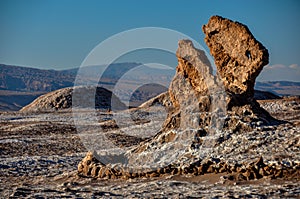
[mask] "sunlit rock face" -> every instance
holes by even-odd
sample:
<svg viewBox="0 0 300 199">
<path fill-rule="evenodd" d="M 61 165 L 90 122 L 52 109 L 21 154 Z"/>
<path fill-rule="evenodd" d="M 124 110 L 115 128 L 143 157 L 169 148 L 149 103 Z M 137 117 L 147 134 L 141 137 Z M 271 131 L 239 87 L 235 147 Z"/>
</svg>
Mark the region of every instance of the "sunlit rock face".
<svg viewBox="0 0 300 199">
<path fill-rule="evenodd" d="M 171 103 L 172 101 L 173 108 L 170 112 L 165 123 L 164 130 L 173 129 L 179 129 L 183 130 L 188 128 L 193 129 L 203 128 L 211 124 L 211 115 L 207 115 L 207 113 L 215 112 L 218 108 L 221 113 L 226 111 L 225 97 L 225 94 L 222 82 L 212 74 L 213 69 L 204 51 L 195 48 L 192 42 L 188 40 L 179 40 L 178 47 L 176 54 L 178 61 L 177 71 L 169 87 L 169 96 Z"/>
<path fill-rule="evenodd" d="M 215 63 L 219 75 L 222 80 L 226 92 L 227 114 L 232 117 L 238 116 L 240 120 L 248 123 L 259 122 L 265 124 L 275 124 L 279 122 L 273 119 L 265 110 L 261 108 L 254 98 L 254 87 L 256 78 L 264 67 L 269 61 L 269 57 L 268 50 L 258 41 L 254 37 L 246 25 L 218 16 L 212 16 L 209 20 L 207 24 L 202 27 L 205 37 L 205 41 L 210 50 L 210 52 L 214 58 Z M 225 123 L 226 127 L 233 129 L 238 120 L 232 119 Z"/>
<path fill-rule="evenodd" d="M 202 27 L 203 31 L 205 34 L 205 41 L 210 50 L 211 53 L 215 60 L 215 64 L 222 79 L 228 95 L 232 95 L 233 104 L 228 104 L 230 105 L 250 103 L 254 95 L 254 88 L 255 80 L 263 68 L 269 61 L 269 57 L 268 50 L 258 41 L 253 36 L 247 26 L 240 23 L 229 20 L 219 16 L 214 16 L 209 19 L 207 24 Z"/>
</svg>

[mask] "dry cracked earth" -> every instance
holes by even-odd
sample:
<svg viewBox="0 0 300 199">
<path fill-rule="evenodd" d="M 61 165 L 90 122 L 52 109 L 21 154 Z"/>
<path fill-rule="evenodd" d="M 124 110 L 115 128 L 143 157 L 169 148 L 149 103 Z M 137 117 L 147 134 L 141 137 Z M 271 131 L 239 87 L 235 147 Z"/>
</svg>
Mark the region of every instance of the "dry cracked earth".
<svg viewBox="0 0 300 199">
<path fill-rule="evenodd" d="M 208 174 L 196 176 L 188 175 L 168 175 L 155 178 L 121 179 L 97 179 L 77 176 L 77 165 L 85 155 L 87 151 L 74 124 L 72 112 L 40 113 L 2 112 L 0 122 L 0 198 L 7 198 L 138 198 L 197 198 L 201 197 L 210 198 L 300 198 L 300 187 L 299 178 L 279 178 L 273 179 L 266 177 L 256 180 L 245 181 L 230 180 L 225 177 L 228 173 Z M 267 162 L 276 160 L 288 165 L 300 162 L 300 98 L 285 98 L 277 100 L 265 100 L 259 101 L 260 105 L 270 112 L 275 118 L 288 121 L 289 123 L 273 126 L 258 127 L 247 135 L 243 134 L 231 135 L 215 148 L 221 153 L 228 159 L 237 157 L 242 160 L 253 160 L 261 154 Z M 136 145 L 144 139 L 126 135 L 116 134 L 115 125 L 110 123 L 113 114 L 98 111 L 97 116 L 99 123 L 89 128 L 94 130 L 99 127 L 104 128 L 101 132 L 121 147 L 126 147 Z M 143 122 L 136 122 L 136 128 L 146 128 L 147 121 L 141 120 Z M 90 113 L 85 112 L 86 117 L 81 120 L 87 120 Z M 264 148 L 258 147 L 264 145 Z"/>
</svg>

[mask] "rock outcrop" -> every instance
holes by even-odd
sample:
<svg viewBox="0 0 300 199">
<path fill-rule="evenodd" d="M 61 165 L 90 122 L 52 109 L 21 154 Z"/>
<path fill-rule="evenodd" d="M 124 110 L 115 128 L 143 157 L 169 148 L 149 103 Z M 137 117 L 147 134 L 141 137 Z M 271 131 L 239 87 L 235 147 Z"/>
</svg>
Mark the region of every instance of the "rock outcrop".
<svg viewBox="0 0 300 199">
<path fill-rule="evenodd" d="M 93 87 L 68 87 L 70 88 L 65 88 L 54 91 L 41 96 L 28 105 L 22 108 L 20 111 L 25 112 L 50 112 L 62 110 L 71 110 L 73 104 L 75 107 L 72 108 L 91 108 L 107 110 L 111 109 L 112 104 L 114 104 L 114 109 L 119 110 L 126 109 L 126 106 L 110 91 L 104 88 L 98 87 L 97 88 Z M 73 94 L 77 97 L 74 99 Z"/>
<path fill-rule="evenodd" d="M 257 41 L 245 25 L 217 16 L 212 16 L 208 23 L 202 27 L 205 34 L 205 41 L 210 49 L 211 53 L 214 57 L 217 70 L 217 77 L 212 74 L 213 69 L 208 59 L 203 51 L 195 48 L 191 41 L 185 40 L 179 41 L 179 46 L 176 55 L 178 60 L 178 64 L 176 74 L 170 85 L 168 93 L 172 108 L 166 120 L 163 131 L 180 128 L 183 129 L 191 128 L 195 129 L 202 128 L 209 131 L 208 127 L 213 127 L 218 129 L 225 128 L 235 130 L 246 131 L 252 129 L 247 125 L 237 126 L 239 119 L 249 124 L 259 122 L 265 124 L 270 124 L 278 122 L 273 118 L 263 109 L 259 105 L 254 98 L 254 88 L 255 80 L 261 71 L 264 65 L 268 64 L 268 60 L 269 56 L 268 51 L 261 43 Z M 225 121 L 221 119 L 225 115 L 230 116 Z"/>
<path fill-rule="evenodd" d="M 96 154 L 88 152 L 82 161 L 78 164 L 78 174 L 82 176 L 88 176 L 96 178 L 113 179 L 121 178 L 124 179 L 129 179 L 141 177 L 145 177 L 149 178 L 170 175 L 194 175 L 194 176 L 212 173 L 227 173 L 227 175 L 223 176 L 223 180 L 232 180 L 239 181 L 259 179 L 266 177 L 270 179 L 281 178 L 285 177 L 287 179 L 300 179 L 300 164 L 296 162 L 293 167 L 282 164 L 266 164 L 262 157 L 249 163 L 245 163 L 239 164 L 240 163 L 230 164 L 219 159 L 211 158 L 207 160 L 200 163 L 200 161 L 194 162 L 194 163 L 184 167 L 176 167 L 171 165 L 153 170 L 134 170 L 126 169 L 118 167 L 113 167 L 102 164 L 98 159 Z"/>
<path fill-rule="evenodd" d="M 140 105 L 139 108 L 146 108 L 151 107 L 156 105 L 160 105 L 165 107 L 168 108 L 173 107 L 173 105 L 171 101 L 169 96 L 169 92 L 167 91 L 168 92 L 164 92 L 153 98 L 152 98 L 149 100 Z"/>
<path fill-rule="evenodd" d="M 213 69 L 203 50 L 196 49 L 190 40 L 180 40 L 176 54 L 178 61 L 177 71 L 170 85 L 168 93 L 164 93 L 147 104 L 148 106 L 156 102 L 167 105 L 169 113 L 161 130 L 151 139 L 143 142 L 138 146 L 129 150 L 124 154 L 126 166 L 130 168 L 136 168 L 141 169 L 135 177 L 153 174 L 155 176 L 168 173 L 177 174 L 195 173 L 196 175 L 206 173 L 211 166 L 210 172 L 214 172 L 214 167 L 220 163 L 206 162 L 215 146 L 221 144 L 225 138 L 225 133 L 229 136 L 233 133 L 246 133 L 261 125 L 270 125 L 276 122 L 265 110 L 261 108 L 254 98 L 254 88 L 255 80 L 262 69 L 268 62 L 268 50 L 256 40 L 245 25 L 217 16 L 212 16 L 207 25 L 203 25 L 203 31 L 206 35 L 205 40 L 214 58 L 217 69 L 217 75 L 213 76 Z M 80 165 L 79 173 L 87 174 L 83 168 L 90 168 L 82 161 Z M 117 173 L 123 173 L 120 168 Z"/>
<path fill-rule="evenodd" d="M 254 87 L 256 78 L 264 67 L 269 61 L 269 57 L 268 50 L 258 41 L 254 37 L 246 25 L 218 16 L 214 16 L 209 19 L 207 24 L 202 27 L 203 31 L 205 34 L 205 41 L 209 48 L 212 55 L 213 55 L 219 76 L 222 80 L 226 93 L 227 114 L 232 118 L 225 122 L 225 126 L 233 130 L 239 121 L 233 118 L 237 117 L 240 120 L 249 124 L 257 123 L 267 125 L 281 123 L 269 115 L 269 113 L 262 108 L 260 106 L 254 98 Z M 243 127 L 238 126 L 237 129 L 244 130 L 248 130 Z"/>
<path fill-rule="evenodd" d="M 214 76 L 212 73 L 213 69 L 204 51 L 195 48 L 192 42 L 188 40 L 181 40 L 178 45 L 178 49 L 176 53 L 178 64 L 176 73 L 169 87 L 169 97 L 174 109 L 170 111 L 165 123 L 163 131 L 166 131 L 170 129 L 176 129 L 180 128 L 182 130 L 189 128 L 190 129 L 195 129 L 204 128 L 210 126 L 215 118 L 211 114 L 215 112 L 222 114 L 226 111 L 225 94 L 223 85 L 219 78 Z"/>
<path fill-rule="evenodd" d="M 202 29 L 205 34 L 205 41 L 210 49 L 210 53 L 214 56 L 216 66 L 224 84 L 226 91 L 230 97 L 229 107 L 229 110 L 232 106 L 239 105 L 243 105 L 251 102 L 254 95 L 254 88 L 255 80 L 263 68 L 269 61 L 269 56 L 268 51 L 261 43 L 256 40 L 249 30 L 247 26 L 240 23 L 229 20 L 219 16 L 212 16 L 209 21 L 208 24 L 204 25 Z"/>
</svg>

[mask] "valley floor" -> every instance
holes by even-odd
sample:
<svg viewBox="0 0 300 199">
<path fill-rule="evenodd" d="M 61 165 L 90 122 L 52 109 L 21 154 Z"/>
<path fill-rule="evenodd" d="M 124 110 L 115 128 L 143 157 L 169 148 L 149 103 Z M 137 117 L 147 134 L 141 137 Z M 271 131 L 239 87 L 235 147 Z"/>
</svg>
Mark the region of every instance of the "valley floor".
<svg viewBox="0 0 300 199">
<path fill-rule="evenodd" d="M 131 198 L 184 198 L 188 197 L 227 198 L 267 198 L 280 198 L 284 197 L 295 198 L 300 197 L 300 184 L 298 179 L 275 179 L 265 178 L 249 181 L 231 181 L 223 177 L 227 174 L 207 174 L 199 176 L 165 176 L 157 178 L 148 178 L 124 180 L 120 179 L 96 179 L 79 177 L 76 172 L 79 161 L 85 156 L 88 147 L 83 144 L 78 129 L 74 124 L 72 113 L 68 112 L 45 113 L 35 114 L 16 112 L 1 112 L 0 117 L 0 198 L 118 198 L 126 197 Z M 296 149 L 300 150 L 300 101 L 298 97 L 281 100 L 268 100 L 260 101 L 260 104 L 274 116 L 291 122 L 280 128 L 286 135 L 274 132 L 274 136 L 281 136 L 295 139 L 292 144 L 295 150 L 286 150 L 286 158 L 293 158 L 296 162 L 300 160 L 299 154 Z M 128 139 L 134 137 L 109 136 L 121 146 L 137 145 L 142 139 Z M 111 113 L 96 112 L 100 123 L 111 119 Z M 112 135 L 112 131 L 116 132 L 113 125 L 105 127 L 103 132 Z M 136 123 L 137 128 L 144 123 Z M 92 125 L 89 129 L 96 130 Z"/>
</svg>

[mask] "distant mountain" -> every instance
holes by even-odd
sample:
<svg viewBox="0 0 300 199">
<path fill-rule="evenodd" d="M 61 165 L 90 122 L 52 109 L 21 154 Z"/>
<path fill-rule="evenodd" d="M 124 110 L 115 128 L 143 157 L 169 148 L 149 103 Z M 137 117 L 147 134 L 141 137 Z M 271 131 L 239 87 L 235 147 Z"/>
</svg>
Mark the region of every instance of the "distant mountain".
<svg viewBox="0 0 300 199">
<path fill-rule="evenodd" d="M 37 92 L 35 91 L 43 92 L 47 92 L 59 89 L 60 88 L 73 86 L 74 79 L 74 75 L 69 74 L 63 71 L 49 70 L 44 70 L 32 68 L 25 67 L 15 66 L 0 64 L 0 90 L 24 91 Z"/>
<path fill-rule="evenodd" d="M 278 95 L 300 95 L 300 82 L 282 81 L 269 81 L 267 82 L 256 82 L 255 89 L 264 91 L 268 91 Z"/>
<path fill-rule="evenodd" d="M 104 86 L 115 84 L 121 79 L 129 81 L 132 83 L 140 84 L 144 82 L 151 81 L 151 83 L 164 81 L 164 83 L 169 83 L 173 77 L 175 73 L 175 68 L 174 70 L 159 68 L 155 68 L 139 63 L 113 63 L 108 66 L 104 65 L 86 66 L 79 68 L 75 68 L 62 71 L 65 73 L 70 74 L 76 76 L 77 81 L 80 85 L 93 84 L 97 82 L 101 85 Z"/>
<path fill-rule="evenodd" d="M 67 87 L 73 86 L 75 78 L 79 74 L 79 84 L 83 85 L 88 84 L 102 83 L 106 84 L 111 83 L 115 83 L 122 77 L 128 80 L 136 80 L 134 81 L 144 80 L 144 78 L 151 78 L 152 81 L 163 79 L 169 82 L 174 75 L 174 70 L 156 69 L 137 63 L 114 63 L 105 68 L 105 65 L 93 66 L 88 66 L 80 68 L 76 68 L 65 70 L 45 70 L 25 67 L 0 64 L 0 90 L 23 91 L 33 91 L 48 92 Z M 101 79 L 99 76 L 102 73 Z M 100 81 L 98 83 L 99 77 Z"/>
<path fill-rule="evenodd" d="M 72 87 L 76 78 L 78 78 L 77 85 L 98 85 L 114 92 L 120 100 L 129 102 L 128 106 L 136 106 L 150 98 L 160 93 L 165 91 L 174 75 L 175 70 L 164 69 L 146 66 L 138 63 L 114 63 L 105 69 L 106 65 L 93 66 L 89 66 L 58 71 L 59 70 L 45 70 L 25 67 L 0 64 L 0 110 L 18 110 L 22 107 L 30 103 L 37 97 L 48 92 L 67 87 Z M 255 89 L 270 92 L 276 95 L 300 95 L 300 82 L 278 81 L 273 81 L 269 82 L 256 82 Z M 257 98 L 264 98 L 267 96 L 263 93 L 256 93 Z M 103 75 L 99 77 L 100 72 Z M 269 93 L 268 97 L 272 97 Z M 149 86 L 143 86 L 147 84 Z"/>
<path fill-rule="evenodd" d="M 78 77 L 77 85 L 93 85 L 98 84 L 106 89 L 113 90 L 116 83 L 122 78 L 122 84 L 116 87 L 114 91 L 122 100 L 126 99 L 130 99 L 130 105 L 136 105 L 140 104 L 141 100 L 146 100 L 162 91 L 160 86 L 157 90 L 154 85 L 141 88 L 138 88 L 145 83 L 162 82 L 167 85 L 171 80 L 175 72 L 171 70 L 159 70 L 136 63 L 114 63 L 105 69 L 106 65 L 92 66 L 88 66 L 80 68 L 76 68 L 58 71 L 56 70 L 45 70 L 25 67 L 0 64 L 0 111 L 12 111 L 21 109 L 24 106 L 32 102 L 36 98 L 45 93 L 64 88 L 73 86 L 76 78 Z M 103 73 L 101 78 L 99 79 L 100 73 Z"/>
<path fill-rule="evenodd" d="M 41 95 L 47 93 L 45 92 L 28 92 L 14 91 L 4 90 L 0 90 L 0 111 L 15 111 L 20 109 L 30 103 L 35 99 Z"/>
<path fill-rule="evenodd" d="M 102 76 L 104 78 L 115 79 L 119 79 L 123 74 L 132 69 L 142 64 L 134 63 L 115 63 L 108 66 L 108 67 L 105 65 L 101 65 L 87 66 L 80 68 L 80 74 L 86 77 L 100 78 L 99 77 L 100 72 L 103 73 Z M 78 74 L 79 70 L 79 68 L 72 68 L 74 69 L 63 70 L 62 72 L 76 76 Z M 105 67 L 107 67 L 107 68 L 104 72 Z"/>
<path fill-rule="evenodd" d="M 255 90 L 254 97 L 256 100 L 260 100 L 273 99 L 278 99 L 283 98 L 279 96 L 274 94 L 274 93 L 267 91 L 265 91 Z"/>
</svg>

